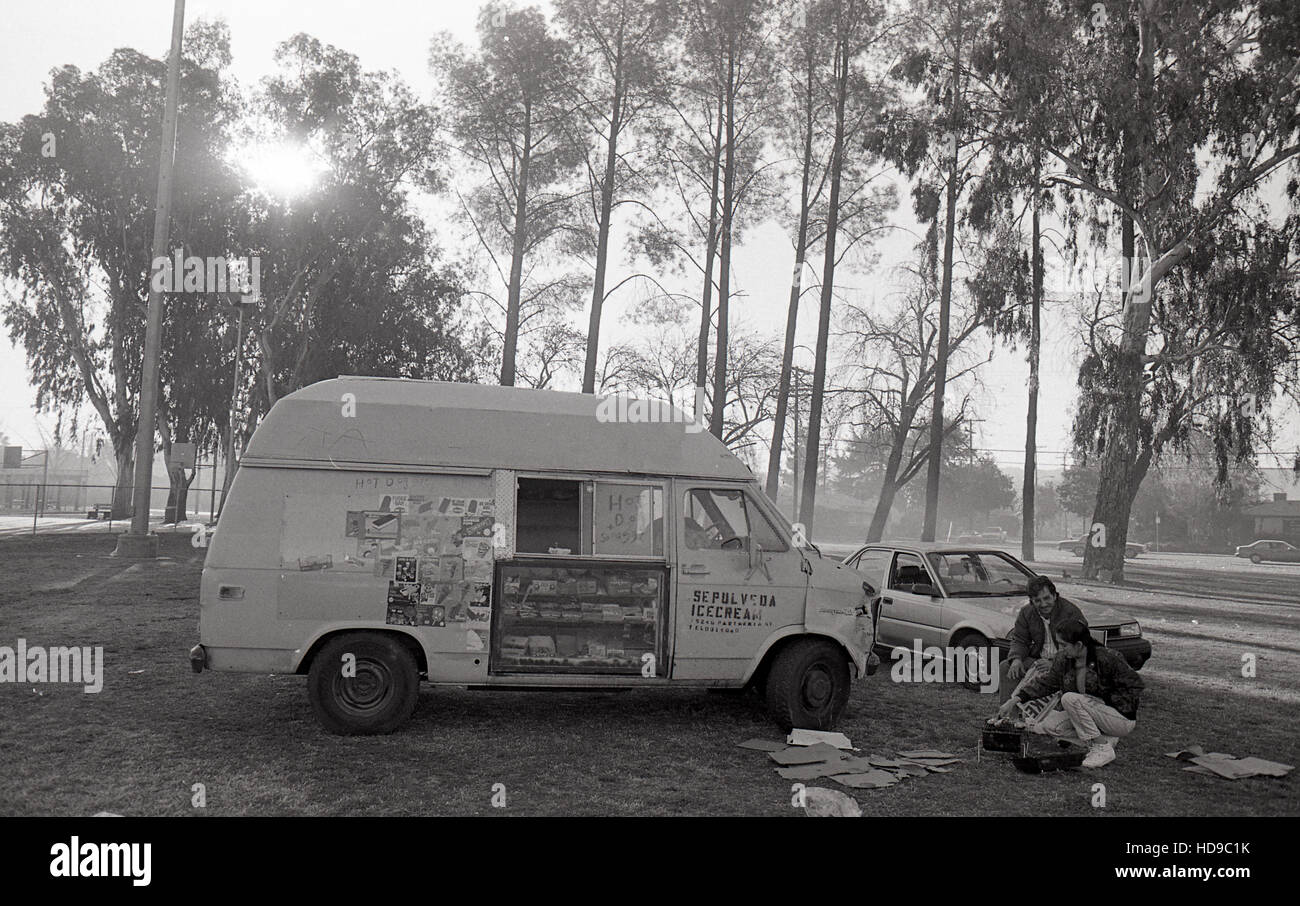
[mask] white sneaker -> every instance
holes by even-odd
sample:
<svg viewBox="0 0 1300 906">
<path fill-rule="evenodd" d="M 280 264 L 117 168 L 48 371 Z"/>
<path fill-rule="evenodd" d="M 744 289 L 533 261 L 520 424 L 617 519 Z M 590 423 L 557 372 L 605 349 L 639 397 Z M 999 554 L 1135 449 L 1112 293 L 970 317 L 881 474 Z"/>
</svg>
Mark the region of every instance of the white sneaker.
<svg viewBox="0 0 1300 906">
<path fill-rule="evenodd" d="M 1115 760 L 1116 754 L 1113 745 L 1108 742 L 1095 742 L 1090 745 L 1089 751 L 1082 764 L 1087 768 L 1099 768 Z"/>
</svg>

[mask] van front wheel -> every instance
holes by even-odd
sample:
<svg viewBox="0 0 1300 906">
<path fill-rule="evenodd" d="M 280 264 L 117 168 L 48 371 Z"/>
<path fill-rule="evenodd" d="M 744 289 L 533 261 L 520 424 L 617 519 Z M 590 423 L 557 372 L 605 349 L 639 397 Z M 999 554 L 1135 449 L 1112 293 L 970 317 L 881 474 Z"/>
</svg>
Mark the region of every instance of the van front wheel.
<svg viewBox="0 0 1300 906">
<path fill-rule="evenodd" d="M 831 730 L 843 711 L 849 697 L 850 671 L 848 660 L 842 651 L 832 643 L 814 639 L 801 639 L 791 643 L 777 655 L 766 681 L 767 704 L 774 719 L 787 731 L 796 728 Z"/>
<path fill-rule="evenodd" d="M 308 694 L 315 715 L 325 730 L 338 735 L 365 735 L 390 733 L 407 720 L 417 704 L 419 687 L 418 665 L 410 651 L 390 635 L 370 632 L 359 632 L 341 635 L 329 641 L 313 660 L 308 679 Z"/>
</svg>

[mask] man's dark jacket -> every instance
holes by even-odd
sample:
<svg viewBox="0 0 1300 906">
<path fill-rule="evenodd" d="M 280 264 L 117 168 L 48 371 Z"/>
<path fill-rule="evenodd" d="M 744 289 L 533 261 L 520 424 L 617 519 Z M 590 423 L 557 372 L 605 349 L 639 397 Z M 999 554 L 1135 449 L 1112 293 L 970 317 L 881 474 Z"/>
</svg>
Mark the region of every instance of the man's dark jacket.
<svg viewBox="0 0 1300 906">
<path fill-rule="evenodd" d="M 1041 657 L 1046 638 L 1043 622 L 1031 601 L 1023 606 L 1019 612 L 1010 635 L 1010 647 L 1008 659 L 1023 658 L 1037 659 Z M 1047 621 L 1054 632 L 1069 619 L 1077 619 L 1087 624 L 1086 619 L 1078 608 L 1062 596 L 1058 596 L 1055 605 Z"/>
</svg>

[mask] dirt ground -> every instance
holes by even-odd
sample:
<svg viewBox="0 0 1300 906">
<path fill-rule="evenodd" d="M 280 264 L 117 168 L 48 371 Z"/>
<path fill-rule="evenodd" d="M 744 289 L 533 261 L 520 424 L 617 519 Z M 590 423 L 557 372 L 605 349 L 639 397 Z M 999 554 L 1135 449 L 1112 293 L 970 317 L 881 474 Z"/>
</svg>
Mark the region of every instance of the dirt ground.
<svg viewBox="0 0 1300 906">
<path fill-rule="evenodd" d="M 104 690 L 86 695 L 79 686 L 0 683 L 0 815 L 86 815 L 103 810 L 129 815 L 792 815 L 790 782 L 780 779 L 764 754 L 735 746 L 749 737 L 781 738 L 756 695 L 652 690 L 604 694 L 485 692 L 426 687 L 412 722 L 388 737 L 338 738 L 319 730 L 309 709 L 303 678 L 191 673 L 185 652 L 197 641 L 198 581 L 203 555 L 183 536 L 162 539 L 164 559 L 143 565 L 113 560 L 111 536 L 67 534 L 0 540 L 0 644 L 104 646 Z M 993 698 L 952 686 L 893 683 L 888 668 L 856 683 L 842 729 L 867 754 L 936 747 L 964 758 L 953 772 L 909 780 L 880 791 L 853 791 L 868 815 L 1298 815 L 1297 776 L 1226 781 L 1188 773 L 1164 754 L 1190 745 L 1300 765 L 1300 607 L 1240 603 L 1093 586 L 1087 592 L 1137 616 L 1154 647 L 1138 729 L 1118 746 L 1118 760 L 1100 771 L 1031 776 L 1018 773 L 1004 755 L 976 754 L 980 726 L 994 708 Z M 1254 656 L 1256 677 L 1242 677 L 1243 655 Z M 1097 783 L 1105 785 L 1105 807 L 1095 807 Z M 504 790 L 506 808 L 493 808 L 493 793 Z M 1060 581 L 1066 596 L 1083 589 Z"/>
</svg>

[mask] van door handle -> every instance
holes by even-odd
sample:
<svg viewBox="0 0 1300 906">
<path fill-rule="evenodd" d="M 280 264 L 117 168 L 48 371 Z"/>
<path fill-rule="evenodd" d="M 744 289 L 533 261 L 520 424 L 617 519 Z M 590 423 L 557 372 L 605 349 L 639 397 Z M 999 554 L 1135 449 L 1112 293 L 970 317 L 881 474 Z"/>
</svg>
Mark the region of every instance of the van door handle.
<svg viewBox="0 0 1300 906">
<path fill-rule="evenodd" d="M 682 574 L 693 575 L 707 575 L 710 571 L 705 564 L 697 564 L 683 565 L 680 570 Z"/>
</svg>

